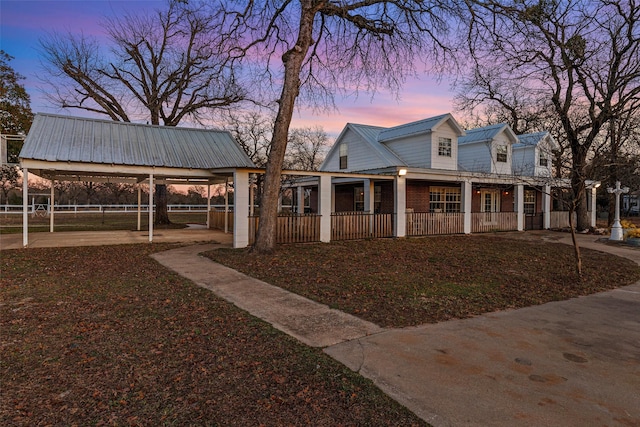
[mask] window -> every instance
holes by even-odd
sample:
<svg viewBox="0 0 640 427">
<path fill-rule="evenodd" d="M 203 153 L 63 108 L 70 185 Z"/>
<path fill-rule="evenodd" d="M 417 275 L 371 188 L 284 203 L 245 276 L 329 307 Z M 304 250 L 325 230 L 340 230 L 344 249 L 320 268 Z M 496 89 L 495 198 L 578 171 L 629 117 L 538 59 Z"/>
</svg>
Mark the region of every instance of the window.
<svg viewBox="0 0 640 427">
<path fill-rule="evenodd" d="M 364 187 L 355 187 L 354 190 L 354 211 L 358 211 L 361 212 L 365 210 L 364 207 Z"/>
<path fill-rule="evenodd" d="M 430 212 L 438 212 L 457 213 L 461 212 L 461 192 L 460 188 L 438 187 L 430 187 Z"/>
<path fill-rule="evenodd" d="M 339 168 L 342 169 L 347 169 L 348 146 L 344 143 L 340 145 L 339 152 L 340 157 L 339 158 L 339 163 L 340 161 Z"/>
<path fill-rule="evenodd" d="M 503 145 L 500 145 L 496 147 L 496 161 L 499 162 L 506 163 L 507 161 L 508 151 L 507 146 Z"/>
<path fill-rule="evenodd" d="M 539 156 L 539 166 L 543 167 L 547 167 L 548 165 L 548 159 L 546 153 L 545 153 L 542 151 L 540 151 Z"/>
<path fill-rule="evenodd" d="M 452 156 L 452 142 L 451 138 L 449 138 L 439 137 L 438 142 L 438 154 L 439 156 L 450 157 Z"/>
<path fill-rule="evenodd" d="M 535 214 L 536 194 L 535 190 L 525 190 L 524 195 L 524 213 L 528 215 L 532 215 Z"/>
</svg>

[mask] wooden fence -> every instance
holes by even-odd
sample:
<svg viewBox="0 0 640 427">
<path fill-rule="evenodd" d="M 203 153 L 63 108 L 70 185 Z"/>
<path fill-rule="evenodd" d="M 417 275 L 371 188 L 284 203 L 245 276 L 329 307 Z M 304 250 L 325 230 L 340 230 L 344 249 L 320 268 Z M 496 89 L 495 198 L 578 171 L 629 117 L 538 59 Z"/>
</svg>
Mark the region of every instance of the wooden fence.
<svg viewBox="0 0 640 427">
<path fill-rule="evenodd" d="M 213 210 L 209 212 L 209 227 L 213 229 L 217 229 L 224 230 L 225 228 L 225 211 L 213 211 Z M 234 221 L 234 212 L 227 212 L 227 230 L 231 232 L 233 231 Z"/>
<path fill-rule="evenodd" d="M 415 212 L 406 214 L 406 236 L 413 236 L 440 235 L 453 234 L 459 234 L 464 233 L 464 213 L 437 213 Z"/>
<path fill-rule="evenodd" d="M 481 213 L 472 213 L 471 216 L 472 220 L 471 229 L 471 233 L 477 233 L 497 231 L 513 231 L 517 230 L 517 212 L 483 212 Z"/>
<path fill-rule="evenodd" d="M 570 226 L 569 221 L 569 211 L 554 211 L 550 213 L 550 229 L 567 228 Z M 574 211 L 573 217 L 575 225 L 576 223 L 576 213 Z"/>
<path fill-rule="evenodd" d="M 352 240 L 370 238 L 376 238 L 393 237 L 394 233 L 393 226 L 393 214 L 372 214 L 365 212 L 333 212 L 331 218 L 331 240 Z"/>
<path fill-rule="evenodd" d="M 276 230 L 276 243 L 297 243 L 320 242 L 320 220 L 321 216 L 316 214 L 282 214 L 277 217 Z M 254 244 L 259 222 L 259 216 L 252 216 L 248 218 L 249 222 L 249 245 Z"/>
</svg>

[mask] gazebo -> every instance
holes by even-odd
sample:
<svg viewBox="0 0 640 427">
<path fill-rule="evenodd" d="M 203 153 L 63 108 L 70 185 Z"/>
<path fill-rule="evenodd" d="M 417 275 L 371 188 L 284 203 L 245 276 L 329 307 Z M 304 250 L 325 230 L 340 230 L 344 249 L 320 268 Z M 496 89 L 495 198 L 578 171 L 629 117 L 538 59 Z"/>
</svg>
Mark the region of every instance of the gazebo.
<svg viewBox="0 0 640 427">
<path fill-rule="evenodd" d="M 51 181 L 51 204 L 50 231 L 53 232 L 54 218 L 54 181 L 122 182 L 149 185 L 149 241 L 153 241 L 153 184 L 185 184 L 208 185 L 234 181 L 236 200 L 234 214 L 241 217 L 248 215 L 249 183 L 249 174 L 257 171 L 255 165 L 227 131 L 159 126 L 38 113 L 35 117 L 20 154 L 20 163 L 23 173 L 23 246 L 28 247 L 28 177 L 30 173 Z M 236 236 L 245 236 L 247 233 L 234 233 L 234 247 L 246 246 L 246 242 L 236 242 Z M 138 215 L 140 215 L 140 189 L 138 195 Z M 234 225 L 246 222 L 234 221 Z"/>
</svg>

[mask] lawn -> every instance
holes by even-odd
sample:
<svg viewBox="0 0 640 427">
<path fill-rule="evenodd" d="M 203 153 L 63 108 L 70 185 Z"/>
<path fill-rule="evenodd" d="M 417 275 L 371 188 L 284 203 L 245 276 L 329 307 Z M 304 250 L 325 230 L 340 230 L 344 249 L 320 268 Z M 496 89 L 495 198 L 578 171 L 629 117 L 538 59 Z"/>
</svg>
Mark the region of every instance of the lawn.
<svg viewBox="0 0 640 427">
<path fill-rule="evenodd" d="M 328 357 L 320 350 L 307 347 L 161 266 L 149 257 L 150 253 L 175 247 L 166 243 L 96 247 L 15 250 L 0 252 L 0 425 L 32 426 L 37 425 L 223 425 L 227 426 L 290 425 L 334 426 L 339 425 L 425 425 L 419 419 L 385 395 L 370 382 Z"/>
<path fill-rule="evenodd" d="M 523 307 L 589 294 L 631 284 L 640 279 L 640 268 L 631 261 L 599 252 L 583 249 L 583 281 L 579 280 L 574 270 L 573 247 L 558 243 L 545 243 L 539 240 L 510 239 L 504 235 L 449 236 L 405 239 L 386 239 L 306 245 L 280 245 L 272 255 L 258 257 L 247 250 L 220 249 L 206 254 L 213 260 L 275 285 L 386 327 L 402 327 L 467 317 L 498 310 Z"/>
</svg>

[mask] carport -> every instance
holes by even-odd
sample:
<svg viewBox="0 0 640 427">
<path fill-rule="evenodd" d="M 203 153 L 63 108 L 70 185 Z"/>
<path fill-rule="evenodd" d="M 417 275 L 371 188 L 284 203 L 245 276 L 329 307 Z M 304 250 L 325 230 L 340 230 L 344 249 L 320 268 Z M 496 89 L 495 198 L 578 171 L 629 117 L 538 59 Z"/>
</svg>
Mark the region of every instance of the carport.
<svg viewBox="0 0 640 427">
<path fill-rule="evenodd" d="M 153 200 L 155 184 L 204 185 L 208 188 L 212 185 L 233 182 L 235 195 L 234 247 L 246 246 L 246 242 L 236 241 L 236 236 L 243 236 L 247 233 L 236 233 L 235 227 L 241 227 L 247 222 L 236 220 L 248 216 L 249 174 L 256 171 L 255 165 L 227 131 L 159 126 L 38 113 L 35 117 L 20 154 L 20 163 L 23 174 L 23 246 L 28 248 L 28 178 L 30 173 L 51 182 L 51 201 L 50 232 L 54 232 L 54 181 L 132 183 L 138 185 L 138 218 L 140 218 L 141 184 L 149 184 L 149 242 L 153 242 Z"/>
</svg>

